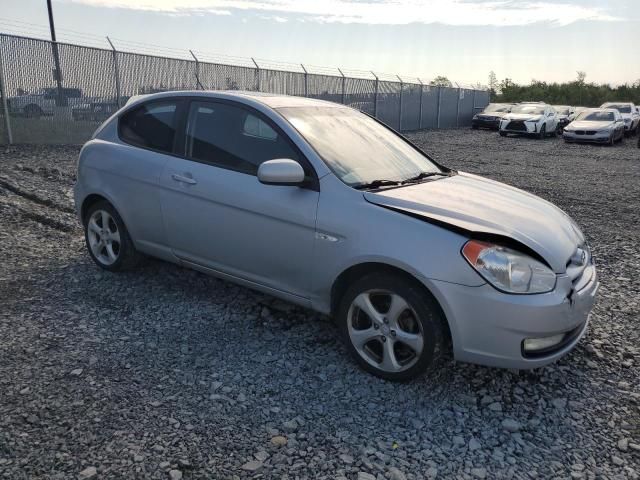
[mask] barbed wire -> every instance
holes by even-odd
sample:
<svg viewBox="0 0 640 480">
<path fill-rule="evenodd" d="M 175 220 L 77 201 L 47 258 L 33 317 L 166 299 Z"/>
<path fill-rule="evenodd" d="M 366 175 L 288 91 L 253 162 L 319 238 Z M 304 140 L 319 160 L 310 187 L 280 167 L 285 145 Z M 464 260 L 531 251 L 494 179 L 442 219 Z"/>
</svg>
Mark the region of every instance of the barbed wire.
<svg viewBox="0 0 640 480">
<path fill-rule="evenodd" d="M 258 67 L 264 69 L 302 73 L 306 71 L 310 73 L 333 76 L 339 76 L 393 82 L 411 83 L 428 85 L 431 79 L 419 78 L 414 75 L 401 75 L 384 72 L 363 70 L 352 68 L 320 66 L 257 58 L 251 58 L 197 50 L 192 51 L 200 62 L 218 63 L 253 68 Z M 126 53 L 140 53 L 154 56 L 174 58 L 184 60 L 193 60 L 190 50 L 119 38 L 110 36 L 116 50 Z M 0 17 L 0 33 L 4 33 L 46 40 L 50 40 L 50 31 L 48 25 L 39 24 Z M 62 27 L 56 28 L 58 42 L 99 48 L 112 49 L 105 37 Z M 470 89 L 486 89 L 485 85 L 451 82 L 454 87 Z"/>
</svg>

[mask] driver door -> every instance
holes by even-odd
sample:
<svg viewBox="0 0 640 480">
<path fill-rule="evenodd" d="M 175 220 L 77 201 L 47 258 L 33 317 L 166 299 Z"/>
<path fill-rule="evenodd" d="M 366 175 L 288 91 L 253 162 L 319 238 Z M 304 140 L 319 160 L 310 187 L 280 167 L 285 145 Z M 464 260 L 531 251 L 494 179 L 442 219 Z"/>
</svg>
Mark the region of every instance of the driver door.
<svg viewBox="0 0 640 480">
<path fill-rule="evenodd" d="M 310 177 L 316 174 L 289 138 L 262 114 L 234 102 L 192 100 L 189 105 L 184 138 L 184 155 L 169 159 L 161 177 L 162 208 L 169 244 L 176 256 L 186 263 L 206 268 L 246 281 L 307 299 L 311 281 L 310 275 L 315 234 L 316 215 L 319 193 L 317 188 L 309 187 L 264 185 L 257 180 L 257 167 L 264 161 L 279 158 L 298 160 Z"/>
</svg>

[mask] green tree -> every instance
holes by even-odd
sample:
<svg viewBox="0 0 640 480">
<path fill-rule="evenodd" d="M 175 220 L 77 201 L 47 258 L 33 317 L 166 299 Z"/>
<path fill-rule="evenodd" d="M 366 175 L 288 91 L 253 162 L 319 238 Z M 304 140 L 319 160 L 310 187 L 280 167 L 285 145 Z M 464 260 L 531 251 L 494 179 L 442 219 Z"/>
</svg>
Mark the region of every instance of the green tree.
<svg viewBox="0 0 640 480">
<path fill-rule="evenodd" d="M 452 87 L 453 85 L 451 81 L 445 76 L 436 76 L 430 83 L 430 85 L 436 86 L 447 87 Z"/>
<path fill-rule="evenodd" d="M 492 97 L 498 93 L 497 88 L 499 87 L 497 77 L 494 71 L 493 70 L 489 72 L 488 80 L 488 84 L 490 92 Z"/>
</svg>

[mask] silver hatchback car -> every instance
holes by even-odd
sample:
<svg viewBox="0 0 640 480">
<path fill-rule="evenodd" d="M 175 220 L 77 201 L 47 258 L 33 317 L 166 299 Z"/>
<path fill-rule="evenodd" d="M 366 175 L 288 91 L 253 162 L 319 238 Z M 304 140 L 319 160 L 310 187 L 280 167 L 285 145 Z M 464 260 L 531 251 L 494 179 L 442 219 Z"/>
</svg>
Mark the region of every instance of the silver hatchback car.
<svg viewBox="0 0 640 480">
<path fill-rule="evenodd" d="M 585 332 L 599 283 L 588 245 L 576 223 L 559 208 L 531 194 L 488 179 L 446 168 L 379 121 L 348 107 L 312 99 L 245 92 L 167 92 L 135 98 L 102 125 L 80 153 L 75 198 L 78 215 L 85 228 L 88 251 L 98 266 L 114 272 L 134 265 L 142 253 L 227 279 L 335 317 L 352 357 L 367 371 L 390 380 L 407 380 L 425 371 L 449 347 L 457 360 L 508 368 L 534 368 L 550 363 L 571 350 Z"/>
</svg>

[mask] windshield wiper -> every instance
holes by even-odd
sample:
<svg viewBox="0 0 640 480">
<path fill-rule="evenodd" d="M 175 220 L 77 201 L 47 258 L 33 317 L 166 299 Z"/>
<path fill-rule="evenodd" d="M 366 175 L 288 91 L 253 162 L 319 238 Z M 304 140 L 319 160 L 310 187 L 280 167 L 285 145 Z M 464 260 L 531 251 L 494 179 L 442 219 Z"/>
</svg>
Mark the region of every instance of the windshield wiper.
<svg viewBox="0 0 640 480">
<path fill-rule="evenodd" d="M 418 182 L 423 179 L 435 176 L 451 176 L 451 173 L 447 172 L 422 172 L 417 175 L 404 180 L 400 183 L 404 185 L 405 184 Z"/>
<path fill-rule="evenodd" d="M 386 186 L 394 186 L 401 185 L 402 182 L 395 180 L 377 179 L 370 182 L 355 185 L 353 188 L 358 190 L 367 189 L 373 189 Z"/>
</svg>

